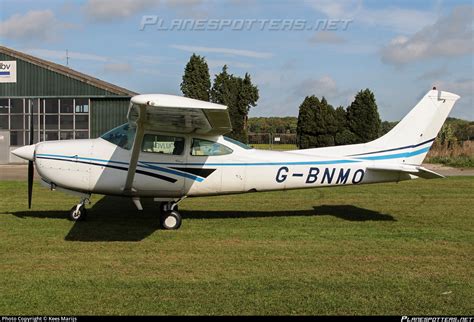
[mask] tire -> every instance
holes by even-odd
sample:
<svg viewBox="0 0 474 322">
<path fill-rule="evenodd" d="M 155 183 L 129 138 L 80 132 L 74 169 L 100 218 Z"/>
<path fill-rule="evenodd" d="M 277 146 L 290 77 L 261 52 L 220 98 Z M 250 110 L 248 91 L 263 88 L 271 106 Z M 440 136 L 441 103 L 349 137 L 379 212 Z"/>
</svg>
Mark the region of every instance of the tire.
<svg viewBox="0 0 474 322">
<path fill-rule="evenodd" d="M 175 210 L 171 211 L 168 211 L 161 215 L 160 220 L 160 224 L 163 229 L 168 230 L 176 230 L 180 228 L 182 221 L 182 220 L 181 216 L 179 212 Z"/>
<path fill-rule="evenodd" d="M 69 219 L 72 221 L 83 221 L 86 219 L 87 213 L 86 209 L 84 205 L 81 205 L 77 211 L 76 210 L 77 206 L 73 206 L 70 211 L 69 214 Z"/>
</svg>

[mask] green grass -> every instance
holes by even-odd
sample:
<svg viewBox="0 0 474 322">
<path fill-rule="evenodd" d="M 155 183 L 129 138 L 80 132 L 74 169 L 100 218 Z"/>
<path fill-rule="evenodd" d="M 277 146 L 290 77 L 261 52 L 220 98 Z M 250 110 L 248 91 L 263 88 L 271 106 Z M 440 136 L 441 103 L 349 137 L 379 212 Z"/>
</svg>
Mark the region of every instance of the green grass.
<svg viewBox="0 0 474 322">
<path fill-rule="evenodd" d="M 78 200 L 63 194 L 35 186 L 32 211 L 26 210 L 26 184 L 22 182 L 0 182 L 0 315 L 165 314 L 307 314 L 473 315 L 474 247 L 473 202 L 474 178 L 468 177 L 451 178 L 436 180 L 417 180 L 404 183 L 277 192 L 189 199 L 179 205 L 185 218 L 179 231 L 158 231 L 156 205 L 146 201 L 147 211 L 137 212 L 129 200 L 97 196 L 89 207 L 89 221 L 73 223 L 65 219 L 66 212 Z"/>
<path fill-rule="evenodd" d="M 297 145 L 293 144 L 271 144 L 273 145 L 267 144 L 252 144 L 250 145 L 256 149 L 273 150 L 278 150 L 282 151 L 289 150 L 296 150 L 298 149 Z"/>
</svg>

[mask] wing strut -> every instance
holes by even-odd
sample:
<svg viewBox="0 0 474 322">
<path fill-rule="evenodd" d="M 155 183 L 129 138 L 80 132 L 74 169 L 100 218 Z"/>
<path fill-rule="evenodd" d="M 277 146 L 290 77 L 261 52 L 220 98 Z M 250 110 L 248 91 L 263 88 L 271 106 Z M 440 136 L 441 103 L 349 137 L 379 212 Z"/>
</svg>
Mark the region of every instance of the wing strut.
<svg viewBox="0 0 474 322">
<path fill-rule="evenodd" d="M 133 193 L 133 182 L 140 153 L 142 145 L 144 134 L 144 122 L 146 118 L 146 113 L 144 105 L 138 105 L 139 110 L 139 114 L 138 119 L 134 122 L 136 122 L 136 133 L 132 149 L 130 163 L 128 171 L 124 188 L 124 192 L 131 194 Z"/>
</svg>

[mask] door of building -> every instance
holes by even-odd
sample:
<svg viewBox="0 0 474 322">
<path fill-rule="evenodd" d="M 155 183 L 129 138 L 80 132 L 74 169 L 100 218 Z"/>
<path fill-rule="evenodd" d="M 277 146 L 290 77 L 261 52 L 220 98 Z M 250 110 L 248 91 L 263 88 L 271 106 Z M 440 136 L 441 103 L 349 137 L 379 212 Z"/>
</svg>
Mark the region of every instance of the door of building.
<svg viewBox="0 0 474 322">
<path fill-rule="evenodd" d="M 6 130 L 0 130 L 0 164 L 7 164 L 9 163 L 10 155 L 10 132 Z"/>
</svg>

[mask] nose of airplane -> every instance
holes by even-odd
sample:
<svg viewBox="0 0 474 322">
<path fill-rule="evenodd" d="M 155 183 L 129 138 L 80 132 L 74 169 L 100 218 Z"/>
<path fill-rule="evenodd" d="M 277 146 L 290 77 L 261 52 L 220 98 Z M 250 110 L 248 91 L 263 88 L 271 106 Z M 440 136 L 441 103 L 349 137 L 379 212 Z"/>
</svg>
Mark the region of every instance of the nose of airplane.
<svg viewBox="0 0 474 322">
<path fill-rule="evenodd" d="M 33 161 L 34 161 L 35 145 L 33 144 L 34 145 L 29 145 L 21 147 L 12 151 L 13 154 L 17 156 L 26 160 Z"/>
</svg>

